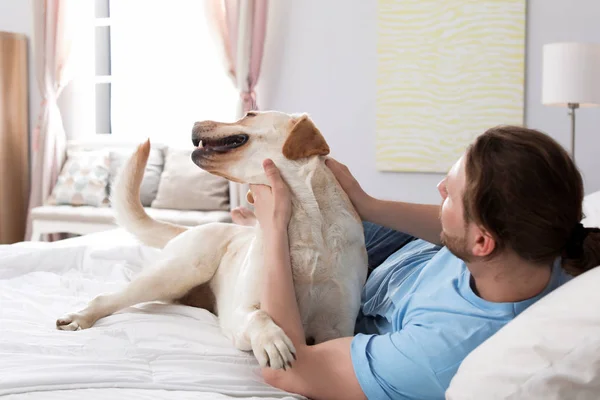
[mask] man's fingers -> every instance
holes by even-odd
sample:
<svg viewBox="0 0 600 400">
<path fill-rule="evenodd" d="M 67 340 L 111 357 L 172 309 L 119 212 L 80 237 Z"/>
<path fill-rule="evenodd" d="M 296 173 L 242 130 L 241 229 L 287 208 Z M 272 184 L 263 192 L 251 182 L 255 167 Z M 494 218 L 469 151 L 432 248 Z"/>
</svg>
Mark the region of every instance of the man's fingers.
<svg viewBox="0 0 600 400">
<path fill-rule="evenodd" d="M 338 171 L 343 170 L 347 171 L 348 169 L 345 165 L 332 158 L 328 158 L 325 162 L 326 166 L 331 169 L 335 171 Z"/>
<path fill-rule="evenodd" d="M 283 187 L 285 184 L 282 179 L 278 169 L 275 165 L 273 161 L 267 158 L 263 163 L 263 167 L 267 178 L 271 187 L 279 189 Z"/>
</svg>

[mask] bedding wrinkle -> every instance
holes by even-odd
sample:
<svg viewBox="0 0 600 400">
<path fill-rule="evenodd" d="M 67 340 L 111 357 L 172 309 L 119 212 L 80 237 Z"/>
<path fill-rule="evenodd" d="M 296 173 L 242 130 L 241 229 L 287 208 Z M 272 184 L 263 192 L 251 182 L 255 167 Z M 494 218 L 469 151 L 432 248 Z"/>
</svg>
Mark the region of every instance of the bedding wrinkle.
<svg viewBox="0 0 600 400">
<path fill-rule="evenodd" d="M 122 289 L 158 254 L 158 250 L 141 245 L 127 233 L 117 230 L 54 243 L 24 243 L 0 247 L 0 397 L 8 399 L 101 399 L 111 398 L 136 399 L 224 399 L 238 398 L 283 399 L 303 399 L 267 385 L 262 379 L 259 366 L 252 354 L 238 350 L 220 331 L 217 318 L 208 311 L 183 305 L 154 302 L 131 307 L 102 319 L 91 329 L 74 332 L 56 331 L 55 318 L 67 311 L 85 306 L 88 300 L 100 294 Z"/>
</svg>

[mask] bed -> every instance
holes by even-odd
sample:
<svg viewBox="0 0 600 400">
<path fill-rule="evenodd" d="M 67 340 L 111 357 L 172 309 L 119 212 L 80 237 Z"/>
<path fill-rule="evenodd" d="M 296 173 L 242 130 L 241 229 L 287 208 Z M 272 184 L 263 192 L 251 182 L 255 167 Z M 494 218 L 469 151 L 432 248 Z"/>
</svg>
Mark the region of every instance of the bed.
<svg viewBox="0 0 600 400">
<path fill-rule="evenodd" d="M 0 246 L 0 396 L 9 399 L 106 399 L 229 399 L 234 398 L 257 399 L 299 399 L 303 397 L 281 391 L 264 383 L 258 364 L 251 354 L 237 350 L 220 332 L 216 317 L 205 310 L 179 305 L 159 303 L 148 303 L 129 308 L 101 320 L 89 330 L 70 332 L 55 330 L 55 320 L 61 314 L 82 308 L 97 294 L 122 288 L 158 255 L 158 250 L 141 245 L 126 232 L 117 229 L 54 243 L 26 242 L 8 246 Z"/>
<path fill-rule="evenodd" d="M 300 396 L 278 390 L 265 384 L 253 355 L 235 349 L 219 331 L 216 318 L 204 310 L 177 305 L 149 303 L 129 308 L 101 320 L 90 330 L 68 332 L 55 330 L 55 319 L 62 314 L 79 309 L 98 293 L 120 289 L 157 256 L 159 251 L 139 244 L 127 232 L 118 229 L 53 243 L 29 242 L 0 247 L 0 394 L 5 399 L 87 399 L 225 400 L 234 398 L 257 399 L 304 399 Z M 465 359 L 446 393 L 446 399 L 556 399 L 573 398 L 594 400 L 600 398 L 600 318 L 597 311 L 600 301 L 600 266 L 574 279 L 535 304 L 481 345 Z M 585 197 L 585 226 L 600 226 L 600 191 Z"/>
</svg>

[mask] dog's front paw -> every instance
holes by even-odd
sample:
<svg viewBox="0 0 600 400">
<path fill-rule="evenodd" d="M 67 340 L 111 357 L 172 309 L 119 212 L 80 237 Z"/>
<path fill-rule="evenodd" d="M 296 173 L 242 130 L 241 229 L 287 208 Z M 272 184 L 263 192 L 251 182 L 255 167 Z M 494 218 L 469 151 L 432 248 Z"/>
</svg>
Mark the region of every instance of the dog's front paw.
<svg viewBox="0 0 600 400">
<path fill-rule="evenodd" d="M 56 320 L 56 325 L 57 329 L 61 330 L 70 331 L 85 329 L 89 328 L 92 324 L 85 318 L 79 313 L 71 313 L 63 316 Z"/>
<path fill-rule="evenodd" d="M 286 366 L 291 367 L 291 363 L 296 358 L 295 353 L 296 351 L 291 340 L 282 329 L 273 323 L 271 326 L 267 327 L 252 338 L 252 350 L 261 367 L 269 367 L 273 369 L 286 369 Z"/>
</svg>

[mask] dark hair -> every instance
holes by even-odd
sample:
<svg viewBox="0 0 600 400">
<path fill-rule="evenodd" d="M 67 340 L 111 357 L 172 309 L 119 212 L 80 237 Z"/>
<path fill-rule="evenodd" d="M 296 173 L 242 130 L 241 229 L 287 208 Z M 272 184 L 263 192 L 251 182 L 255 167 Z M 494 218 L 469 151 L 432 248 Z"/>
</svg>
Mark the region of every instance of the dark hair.
<svg viewBox="0 0 600 400">
<path fill-rule="evenodd" d="M 551 137 L 539 131 L 515 126 L 500 126 L 491 129 L 480 135 L 468 149 L 465 156 L 466 185 L 463 197 L 466 222 L 472 221 L 488 230 L 497 243 L 491 257 L 504 249 L 509 248 L 522 258 L 534 263 L 545 264 L 551 263 L 557 256 L 562 256 L 562 266 L 570 275 L 578 275 L 600 264 L 600 233 L 596 230 L 580 227 L 584 192 L 581 174 L 567 152 Z M 579 251 L 572 251 L 573 247 L 579 246 Z"/>
</svg>

